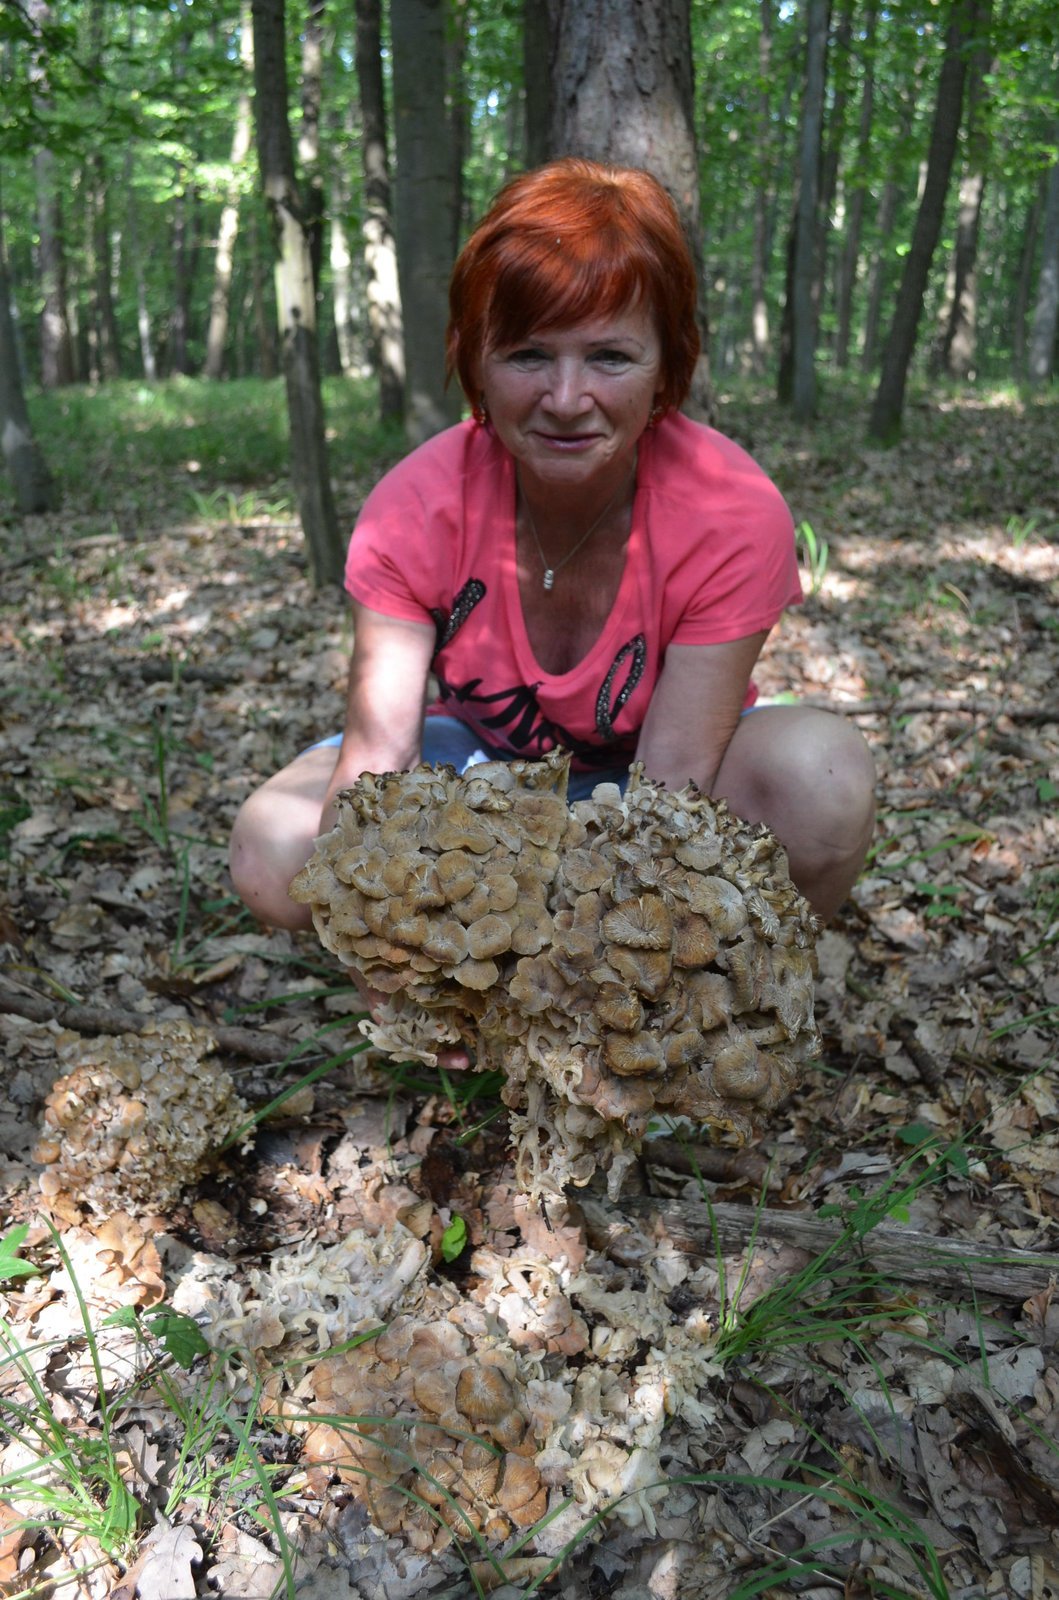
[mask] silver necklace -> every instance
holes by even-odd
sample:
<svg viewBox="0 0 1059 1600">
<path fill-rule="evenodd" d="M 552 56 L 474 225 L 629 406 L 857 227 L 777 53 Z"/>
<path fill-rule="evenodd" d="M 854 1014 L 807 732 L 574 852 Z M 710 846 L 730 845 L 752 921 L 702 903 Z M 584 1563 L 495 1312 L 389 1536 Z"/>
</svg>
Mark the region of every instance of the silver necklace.
<svg viewBox="0 0 1059 1600">
<path fill-rule="evenodd" d="M 572 549 L 554 565 L 549 565 L 543 549 L 527 499 L 523 491 L 522 501 L 527 521 L 541 560 L 543 569 L 542 586 L 546 593 L 552 590 L 557 573 L 582 547 L 603 522 L 627 488 L 629 480 L 619 486 L 618 492 L 607 502 L 602 511 Z"/>
</svg>

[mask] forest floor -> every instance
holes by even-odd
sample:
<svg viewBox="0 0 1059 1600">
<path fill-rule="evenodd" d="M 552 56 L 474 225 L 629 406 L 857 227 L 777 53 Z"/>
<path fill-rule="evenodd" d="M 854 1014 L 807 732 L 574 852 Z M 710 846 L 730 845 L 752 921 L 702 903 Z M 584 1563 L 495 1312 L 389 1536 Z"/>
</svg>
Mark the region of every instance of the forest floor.
<svg viewBox="0 0 1059 1600">
<path fill-rule="evenodd" d="M 349 989 L 314 937 L 257 929 L 232 899 L 224 847 L 235 809 L 254 784 L 340 721 L 350 632 L 341 595 L 310 591 L 300 535 L 275 483 L 200 462 L 189 386 L 187 460 L 161 468 L 115 434 L 96 463 L 67 484 L 62 514 L 0 525 L 0 1040 L 0 1201 L 10 1235 L 0 1261 L 0 1595 L 329 1597 L 536 1592 L 620 1600 L 730 1600 L 738 1594 L 1042 1599 L 1059 1591 L 1059 650 L 1059 405 L 990 392 L 910 405 L 906 441 L 887 453 L 863 446 L 860 402 L 836 392 L 813 433 L 745 393 L 726 400 L 722 422 L 781 483 L 803 533 L 808 597 L 771 639 L 757 678 L 764 694 L 791 693 L 857 718 L 878 759 L 880 819 L 869 865 L 846 908 L 819 939 L 819 1058 L 752 1150 L 689 1153 L 672 1134 L 646 1144 L 638 1204 L 709 1201 L 745 1222 L 745 1238 L 684 1256 L 660 1211 L 653 1214 L 648 1264 L 569 1224 L 553 1235 L 513 1199 L 497 1100 L 422 1069 L 363 1063 Z M 302 1450 L 303 1428 L 274 1422 L 284 1396 L 311 1397 L 314 1323 L 289 1318 L 237 1359 L 180 1349 L 181 1318 L 267 1296 L 268 1265 L 401 1224 L 451 1303 L 483 1303 L 488 1274 L 531 1280 L 535 1258 L 584 1343 L 550 1340 L 539 1304 L 523 1311 L 523 1344 L 547 1375 L 600 1358 L 624 1382 L 645 1352 L 597 1338 L 578 1274 L 586 1259 L 636 1295 L 665 1257 L 673 1313 L 730 1336 L 697 1405 L 672 1418 L 674 1483 L 664 1498 L 647 1489 L 585 1531 L 554 1576 L 554 1537 L 491 1558 L 468 1541 L 463 1565 L 436 1512 L 411 1564 L 394 1539 L 382 1564 L 352 1486 Z M 213 1030 L 240 1096 L 258 1108 L 315 1071 L 196 1187 L 156 1216 L 99 1215 L 61 1190 L 42 1211 L 36 1150 L 45 1096 L 87 1039 L 184 1017 Z M 385 459 L 344 463 L 337 443 L 339 500 L 349 522 Z M 830 1217 L 859 1252 L 841 1270 L 797 1229 Z M 911 1241 L 886 1267 L 871 1255 L 876 1224 Z M 966 1246 L 962 1266 L 947 1275 L 921 1237 Z M 387 1320 L 383 1306 L 361 1308 L 361 1327 Z"/>
</svg>

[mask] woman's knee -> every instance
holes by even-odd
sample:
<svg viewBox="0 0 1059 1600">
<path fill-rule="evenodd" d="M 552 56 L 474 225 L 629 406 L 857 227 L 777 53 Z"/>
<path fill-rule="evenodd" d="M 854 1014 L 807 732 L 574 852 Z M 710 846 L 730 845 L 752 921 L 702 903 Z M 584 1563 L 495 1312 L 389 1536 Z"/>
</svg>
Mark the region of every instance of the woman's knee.
<svg viewBox="0 0 1059 1600">
<path fill-rule="evenodd" d="M 842 854 L 864 848 L 874 822 L 876 772 L 871 750 L 857 728 L 841 716 L 808 708 L 768 708 L 745 718 L 730 746 L 719 775 L 718 790 L 741 816 L 767 822 L 786 844 L 794 835 L 816 839 L 820 846 Z"/>
<path fill-rule="evenodd" d="M 303 830 L 291 827 L 284 807 L 269 796 L 266 786 L 248 797 L 237 814 L 229 840 L 229 871 L 236 892 L 258 920 L 273 926 L 295 929 L 308 926 L 311 919 L 305 907 L 291 900 L 288 893 L 289 884 L 311 853 L 314 838 Z"/>
</svg>

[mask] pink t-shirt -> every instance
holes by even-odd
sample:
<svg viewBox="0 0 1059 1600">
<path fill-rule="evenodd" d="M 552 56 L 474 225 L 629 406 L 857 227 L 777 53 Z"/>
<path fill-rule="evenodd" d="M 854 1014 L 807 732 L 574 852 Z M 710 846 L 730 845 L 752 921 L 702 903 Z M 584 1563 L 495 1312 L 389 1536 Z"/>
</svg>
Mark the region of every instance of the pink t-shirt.
<svg viewBox="0 0 1059 1600">
<path fill-rule="evenodd" d="M 429 439 L 386 475 L 366 500 L 349 546 L 345 584 L 352 597 L 380 614 L 436 625 L 438 641 L 433 667 L 441 694 L 427 712 L 458 717 L 490 744 L 534 759 L 559 744 L 570 750 L 580 771 L 629 761 L 670 644 L 703 645 L 731 641 L 773 626 L 784 609 L 802 599 L 791 515 L 778 489 L 744 450 L 723 435 L 674 413 L 643 435 L 638 447 L 637 486 L 623 576 L 610 617 L 587 656 L 567 673 L 549 674 L 538 664 L 527 637 L 515 571 L 515 462 L 490 429 L 468 421 Z"/>
</svg>

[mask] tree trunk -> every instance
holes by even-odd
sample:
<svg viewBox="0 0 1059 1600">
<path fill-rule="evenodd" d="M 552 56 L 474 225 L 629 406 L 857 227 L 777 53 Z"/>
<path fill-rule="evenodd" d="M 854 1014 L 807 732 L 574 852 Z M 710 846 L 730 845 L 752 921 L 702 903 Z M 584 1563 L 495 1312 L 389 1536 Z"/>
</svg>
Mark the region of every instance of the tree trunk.
<svg viewBox="0 0 1059 1600">
<path fill-rule="evenodd" d="M 794 252 L 791 275 L 792 315 L 792 401 L 794 416 L 800 421 L 812 420 L 816 407 L 815 355 L 817 318 L 815 259 L 818 236 L 819 184 L 829 10 L 829 0 L 807 0 L 806 76 L 801 125 L 798 198 L 794 237 Z"/>
<path fill-rule="evenodd" d="M 1057 324 L 1059 320 L 1059 159 L 1049 173 L 1042 229 L 1042 248 L 1035 309 L 1028 342 L 1027 379 L 1032 388 L 1044 384 L 1053 377 Z"/>
<path fill-rule="evenodd" d="M 391 189 L 381 48 L 380 0 L 356 0 L 356 69 L 361 107 L 363 182 L 363 233 L 367 286 L 366 296 L 371 358 L 379 384 L 380 416 L 385 422 L 403 420 L 405 363 L 401 303 L 391 205 Z"/>
<path fill-rule="evenodd" d="M 40 329 L 41 380 L 43 388 L 52 388 L 71 383 L 74 378 L 73 356 L 66 301 L 66 275 L 62 215 L 56 171 L 56 160 L 52 150 L 43 146 L 35 152 L 34 167 L 38 236 L 38 262 L 42 302 Z M 45 33 L 52 21 L 51 7 L 47 0 L 30 0 L 25 9 L 35 34 L 30 64 L 30 80 L 35 114 L 45 123 L 51 102 L 48 74 L 48 48 Z"/>
<path fill-rule="evenodd" d="M 249 156 L 251 137 L 251 104 L 250 85 L 253 73 L 253 35 L 249 0 L 243 0 L 240 16 L 240 57 L 245 86 L 240 93 L 230 154 L 231 186 L 219 222 L 204 369 L 204 377 L 218 381 L 223 374 L 225 346 L 227 342 L 234 252 L 239 226 L 239 190 L 238 177 Z"/>
<path fill-rule="evenodd" d="M 316 305 L 308 236 L 304 227 L 296 184 L 289 117 L 285 46 L 285 0 L 252 0 L 255 73 L 255 112 L 258 155 L 262 186 L 273 225 L 277 311 L 282 349 L 291 445 L 291 468 L 296 500 L 308 544 L 313 580 L 318 585 L 341 581 L 344 553 L 334 505 L 328 459 L 316 337 Z"/>
<path fill-rule="evenodd" d="M 713 404 L 707 357 L 708 339 L 700 217 L 700 196 L 693 107 L 694 88 L 688 0 L 659 0 L 648 6 L 636 0 L 548 0 L 553 24 L 553 109 L 551 155 L 571 154 L 647 170 L 665 186 L 677 206 L 690 244 L 699 286 L 699 323 L 703 349 L 689 394 L 689 410 L 705 418 L 712 416 Z"/>
<path fill-rule="evenodd" d="M 15 341 L 15 335 L 2 231 L 2 211 L 0 211 L 0 443 L 14 487 L 17 509 L 24 514 L 34 514 L 52 509 L 56 503 L 55 488 L 43 456 L 34 438 L 23 391 Z"/>
<path fill-rule="evenodd" d="M 869 155 L 874 106 L 875 35 L 879 0 L 870 0 L 865 19 L 864 64 L 855 164 L 847 187 L 848 197 L 845 238 L 836 281 L 836 323 L 835 364 L 840 371 L 848 367 L 852 319 L 853 292 L 856 282 L 863 222 L 864 205 L 867 192 L 866 169 Z"/>
<path fill-rule="evenodd" d="M 452 211 L 453 228 L 450 255 L 453 261 L 459 251 L 464 224 L 471 220 L 465 216 L 466 193 L 463 178 L 464 165 L 470 151 L 469 109 L 464 84 L 464 71 L 469 23 L 467 0 L 447 0 L 445 66 L 446 100 L 450 130 L 450 144 Z"/>
<path fill-rule="evenodd" d="M 394 108 L 397 163 L 396 210 L 397 257 L 405 336 L 406 376 L 405 426 L 409 442 L 415 445 L 460 419 L 462 400 L 455 386 L 446 389 L 444 339 L 448 313 L 447 287 L 451 270 L 456 198 L 453 187 L 452 128 L 446 104 L 445 59 L 445 0 L 391 0 L 391 26 L 394 72 Z"/>
<path fill-rule="evenodd" d="M 992 0 L 983 0 L 980 24 L 982 37 L 972 57 L 967 92 L 967 128 L 965 169 L 960 186 L 956 238 L 946 294 L 941 332 L 932 357 L 931 370 L 961 381 L 970 377 L 974 368 L 976 349 L 977 309 L 976 266 L 981 214 L 989 152 L 988 110 L 985 105 L 985 79 L 991 67 L 990 29 Z"/>
<path fill-rule="evenodd" d="M 549 155 L 553 114 L 552 99 L 552 72 L 551 51 L 554 25 L 548 14 L 555 0 L 523 0 L 522 15 L 522 54 L 525 125 L 525 165 L 528 170 L 546 163 Z"/>
<path fill-rule="evenodd" d="M 319 298 L 322 265 L 325 201 L 320 150 L 320 136 L 323 72 L 323 19 L 325 0 L 309 0 L 302 35 L 301 119 L 298 140 L 298 154 L 302 177 L 302 193 L 304 197 L 303 225 L 308 236 L 315 292 Z"/>
<path fill-rule="evenodd" d="M 767 368 L 769 342 L 769 320 L 766 287 L 768 274 L 770 193 L 773 177 L 773 141 L 769 85 L 772 67 L 773 21 L 772 0 L 759 0 L 760 28 L 758 48 L 758 67 L 759 79 L 757 147 L 758 178 L 755 184 L 753 250 L 751 265 L 751 357 L 753 368 L 760 376 Z"/>
<path fill-rule="evenodd" d="M 868 373 L 875 369 L 883 296 L 886 287 L 888 250 L 897 211 L 899 188 L 896 177 L 890 177 L 885 184 L 877 210 L 876 229 L 878 240 L 877 251 L 869 277 L 868 300 L 865 317 L 864 340 L 861 358 L 861 371 Z M 906 127 L 911 118 L 911 107 L 908 106 Z"/>
<path fill-rule="evenodd" d="M 1042 217 L 1044 212 L 1049 175 L 1044 174 L 1027 209 L 1025 221 L 1020 234 L 1021 242 L 1017 282 L 1013 314 L 1013 362 L 1015 373 L 1021 378 L 1026 372 L 1027 338 L 1027 316 L 1030 299 L 1033 272 Z"/>
<path fill-rule="evenodd" d="M 329 262 L 333 303 L 334 335 L 339 369 L 345 378 L 353 376 L 357 365 L 360 286 L 355 287 L 352 250 L 347 222 L 354 209 L 348 172 L 348 150 L 353 146 L 355 118 L 352 107 L 348 108 L 344 121 L 333 106 L 328 111 L 329 149 L 331 153 L 329 168 L 329 191 L 331 198 L 329 222 Z"/>
<path fill-rule="evenodd" d="M 908 370 L 914 349 L 928 275 L 942 224 L 946 197 L 960 128 L 968 42 L 974 37 L 980 0 L 953 0 L 938 86 L 925 183 L 884 354 L 881 374 L 869 422 L 869 437 L 881 443 L 893 443 L 899 435 Z"/>
<path fill-rule="evenodd" d="M 816 329 L 818 343 L 821 311 L 828 293 L 830 258 L 834 232 L 833 221 L 838 190 L 841 155 L 845 141 L 851 70 L 851 49 L 855 0 L 844 0 L 832 41 L 828 48 L 829 71 L 834 87 L 830 108 L 826 113 L 826 141 L 822 139 L 820 191 L 817 213 L 817 234 L 814 281 Z"/>
</svg>

